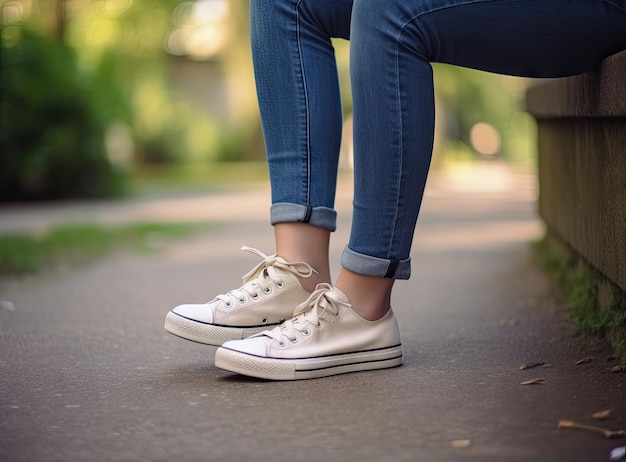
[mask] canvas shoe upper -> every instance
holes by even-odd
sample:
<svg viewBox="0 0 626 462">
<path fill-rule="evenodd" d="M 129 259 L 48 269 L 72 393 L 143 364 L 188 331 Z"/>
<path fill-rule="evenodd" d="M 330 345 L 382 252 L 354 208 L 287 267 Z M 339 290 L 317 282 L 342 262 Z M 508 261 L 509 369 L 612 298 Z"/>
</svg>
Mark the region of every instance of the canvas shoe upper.
<svg viewBox="0 0 626 462">
<path fill-rule="evenodd" d="M 257 255 L 264 259 L 243 277 L 244 285 L 227 293 L 218 295 L 208 303 L 200 304 L 185 304 L 177 306 L 166 315 L 165 329 L 173 334 L 192 341 L 218 346 L 227 340 L 242 339 L 277 325 L 293 316 L 294 308 L 308 298 L 310 294 L 300 284 L 299 277 L 309 277 L 316 273 L 306 262 L 289 262 L 275 255 L 268 256 L 255 249 L 245 246 L 241 248 Z"/>
<path fill-rule="evenodd" d="M 256 377 L 279 380 L 289 380 L 320 377 L 343 373 L 392 367 L 402 364 L 402 347 L 396 318 L 391 310 L 379 320 L 371 321 L 364 319 L 353 310 L 346 296 L 339 289 L 320 283 L 308 300 L 296 308 L 293 318 L 273 329 L 265 331 L 244 340 L 226 342 L 217 350 L 215 362 L 217 367 L 233 372 Z"/>
</svg>

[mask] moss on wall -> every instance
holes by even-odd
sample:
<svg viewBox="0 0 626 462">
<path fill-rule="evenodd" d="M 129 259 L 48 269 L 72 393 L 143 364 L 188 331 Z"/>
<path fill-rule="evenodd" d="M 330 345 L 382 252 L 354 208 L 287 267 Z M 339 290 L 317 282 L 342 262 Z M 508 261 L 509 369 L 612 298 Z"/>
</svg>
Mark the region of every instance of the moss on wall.
<svg viewBox="0 0 626 462">
<path fill-rule="evenodd" d="M 585 341 L 598 340 L 607 342 L 621 358 L 622 362 L 626 362 L 626 293 L 575 252 L 566 244 L 553 234 L 548 233 L 544 238 L 535 244 L 535 250 L 541 265 L 554 279 L 564 294 L 571 318 L 574 324 L 577 334 Z"/>
</svg>

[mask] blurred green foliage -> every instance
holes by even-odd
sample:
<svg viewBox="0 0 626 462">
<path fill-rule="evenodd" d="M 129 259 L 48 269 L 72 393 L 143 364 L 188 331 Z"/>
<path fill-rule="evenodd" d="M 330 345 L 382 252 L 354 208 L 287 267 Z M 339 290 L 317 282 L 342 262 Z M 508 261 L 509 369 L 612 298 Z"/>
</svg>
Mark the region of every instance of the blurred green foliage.
<svg viewBox="0 0 626 462">
<path fill-rule="evenodd" d="M 476 158 L 477 154 L 473 149 L 470 134 L 473 127 L 479 123 L 487 123 L 495 128 L 501 139 L 500 158 L 520 164 L 531 165 L 535 156 L 536 128 L 534 119 L 523 110 L 525 91 L 529 83 L 529 79 L 501 75 L 455 66 L 433 63 L 438 119 L 438 131 L 441 139 L 440 156 L 455 158 Z"/>
<path fill-rule="evenodd" d="M 228 30 L 236 38 L 225 43 L 215 56 L 200 60 L 168 55 L 163 48 L 173 28 L 178 8 L 188 13 L 192 2 L 175 0 L 12 0 L 0 4 L 4 25 L 1 31 L 2 43 L 0 165 L 0 201 L 73 197 L 96 197 L 117 195 L 125 191 L 125 177 L 144 166 L 200 163 L 204 165 L 219 161 L 259 160 L 263 158 L 247 34 L 246 0 L 229 1 Z M 215 94 L 225 101 L 213 112 Z M 202 95 L 193 94 L 207 87 L 211 90 Z"/>
<path fill-rule="evenodd" d="M 11 47 L 1 47 L 2 59 L 0 114 L 2 118 L 0 137 L 0 200 L 13 200 L 76 197 L 93 197 L 118 194 L 122 191 L 123 174 L 109 162 L 105 152 L 104 135 L 107 120 L 113 117 L 107 110 L 115 88 L 109 80 L 105 60 L 99 75 L 93 76 L 79 70 L 75 54 L 69 49 L 53 41 L 44 39 L 25 29 L 18 43 Z"/>
<path fill-rule="evenodd" d="M 178 28 L 192 33 L 198 22 L 189 16 L 195 1 L 167 0 L 74 0 L 72 10 L 68 12 L 65 42 L 76 51 L 82 67 L 95 70 L 104 55 L 111 55 L 127 94 L 127 102 L 132 112 L 130 120 L 124 120 L 132 134 L 133 155 L 129 162 L 133 169 L 156 165 L 199 163 L 203 164 L 225 160 L 248 160 L 251 150 L 257 148 L 260 134 L 248 42 L 247 0 L 230 0 L 225 2 L 228 6 L 228 13 L 223 20 L 232 40 L 225 41 L 212 56 L 179 56 L 166 53 L 172 32 Z M 214 36 L 192 36 L 189 41 L 196 40 L 206 45 Z M 261 148 L 251 156 L 257 159 L 264 157 Z M 211 12 L 204 11 L 204 15 L 211 16 Z"/>
<path fill-rule="evenodd" d="M 208 166 L 225 161 L 263 161 L 264 153 L 249 46 L 247 0 L 10 0 L 0 4 L 2 15 L 2 120 L 0 164 L 0 200 L 106 196 L 123 193 L 125 176 L 146 168 L 169 166 Z M 471 134 L 476 124 L 492 126 L 498 139 L 497 157 L 529 164 L 534 157 L 534 122 L 521 108 L 527 81 L 443 65 L 434 65 L 437 106 L 437 132 L 434 162 L 480 158 Z M 346 118 L 351 116 L 349 72 L 349 42 L 334 39 Z"/>
</svg>

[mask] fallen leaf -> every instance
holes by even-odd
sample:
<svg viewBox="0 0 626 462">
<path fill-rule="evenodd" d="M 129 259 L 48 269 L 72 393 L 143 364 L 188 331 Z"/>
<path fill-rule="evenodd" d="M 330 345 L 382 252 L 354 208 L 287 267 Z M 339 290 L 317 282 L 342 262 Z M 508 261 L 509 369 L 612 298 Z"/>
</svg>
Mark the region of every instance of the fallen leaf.
<svg viewBox="0 0 626 462">
<path fill-rule="evenodd" d="M 451 442 L 451 446 L 455 448 L 461 448 L 459 449 L 468 448 L 472 445 L 472 440 L 470 439 L 467 439 L 463 440 L 455 440 Z"/>
<path fill-rule="evenodd" d="M 582 359 L 581 359 L 574 364 L 577 365 L 588 363 L 592 361 L 593 359 L 593 357 L 589 356 Z"/>
<path fill-rule="evenodd" d="M 610 453 L 609 459 L 612 461 L 617 461 L 625 457 L 626 455 L 626 446 L 622 446 L 624 447 L 618 447 L 613 449 Z"/>
<path fill-rule="evenodd" d="M 558 422 L 558 429 L 572 429 L 585 430 L 597 432 L 601 433 L 607 438 L 622 438 L 626 437 L 626 431 L 622 430 L 613 431 L 599 427 L 587 425 L 580 424 L 570 421 L 562 420 Z"/>
<path fill-rule="evenodd" d="M 597 412 L 593 414 L 592 413 L 592 418 L 598 420 L 605 420 L 610 418 L 611 416 L 611 409 L 607 409 L 607 410 Z"/>
<path fill-rule="evenodd" d="M 540 384 L 545 380 L 540 378 L 536 378 L 534 379 L 522 382 L 521 381 L 521 385 L 529 385 Z"/>
<path fill-rule="evenodd" d="M 522 370 L 544 365 L 546 363 L 543 361 L 539 361 L 541 362 L 535 362 L 525 363 L 521 365 L 520 365 L 519 369 Z"/>
<path fill-rule="evenodd" d="M 622 372 L 626 371 L 626 366 L 622 365 L 618 365 L 611 368 L 610 371 L 614 373 Z"/>
</svg>

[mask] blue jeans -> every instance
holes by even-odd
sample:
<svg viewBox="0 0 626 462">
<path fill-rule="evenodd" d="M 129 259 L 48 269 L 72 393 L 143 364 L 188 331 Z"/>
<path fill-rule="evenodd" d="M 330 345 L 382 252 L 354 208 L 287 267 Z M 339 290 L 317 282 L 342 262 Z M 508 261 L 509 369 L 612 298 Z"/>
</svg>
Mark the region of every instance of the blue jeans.
<svg viewBox="0 0 626 462">
<path fill-rule="evenodd" d="M 504 74 L 532 77 L 557 77 L 578 74 L 597 66 L 605 57 L 626 48 L 626 0 L 251 0 L 251 35 L 255 76 L 272 186 L 271 223 L 302 222 L 333 231 L 337 222 L 334 202 L 342 124 L 342 111 L 334 52 L 330 39 L 336 37 L 350 39 L 355 181 L 353 222 L 349 242 L 342 256 L 342 267 L 359 274 L 405 279 L 410 277 L 410 249 L 431 159 L 434 125 L 434 101 L 431 62 L 447 63 Z"/>
</svg>

